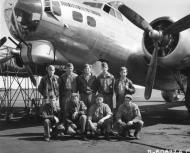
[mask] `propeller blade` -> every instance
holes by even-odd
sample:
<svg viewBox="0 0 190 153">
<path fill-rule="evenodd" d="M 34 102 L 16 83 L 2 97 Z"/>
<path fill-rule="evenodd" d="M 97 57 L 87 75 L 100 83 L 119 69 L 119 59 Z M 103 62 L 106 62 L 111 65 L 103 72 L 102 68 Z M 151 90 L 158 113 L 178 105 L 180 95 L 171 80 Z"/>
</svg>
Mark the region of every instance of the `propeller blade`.
<svg viewBox="0 0 190 153">
<path fill-rule="evenodd" d="M 7 38 L 6 37 L 2 37 L 4 38 L 0 39 L 0 48 L 7 40 Z"/>
<path fill-rule="evenodd" d="M 146 77 L 146 83 L 145 81 L 146 86 L 145 87 L 145 91 L 144 96 L 147 101 L 151 96 L 152 90 L 153 87 L 156 74 L 157 67 L 157 63 L 158 47 L 158 43 L 156 40 L 155 45 L 155 47 L 150 63 Z"/>
<path fill-rule="evenodd" d="M 27 71 L 29 75 L 31 81 L 36 88 L 37 83 L 32 71 L 29 65 L 25 65 Z"/>
<path fill-rule="evenodd" d="M 168 27 L 163 31 L 163 34 L 169 34 L 167 33 L 173 34 L 181 32 L 189 28 L 190 28 L 190 14 L 186 16 L 177 21 Z"/>
<path fill-rule="evenodd" d="M 153 31 L 153 29 L 149 23 L 142 17 L 133 10 L 125 5 L 123 4 L 119 6 L 118 5 L 118 10 L 129 20 L 138 27 L 142 29 L 143 30 L 148 32 Z"/>
</svg>

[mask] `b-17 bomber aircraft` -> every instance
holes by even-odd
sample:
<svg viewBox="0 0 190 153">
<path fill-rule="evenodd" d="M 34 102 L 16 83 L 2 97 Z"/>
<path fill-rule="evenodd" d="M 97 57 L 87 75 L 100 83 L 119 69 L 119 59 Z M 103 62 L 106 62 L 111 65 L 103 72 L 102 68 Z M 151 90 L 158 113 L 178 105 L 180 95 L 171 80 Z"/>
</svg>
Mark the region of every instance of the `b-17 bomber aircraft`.
<svg viewBox="0 0 190 153">
<path fill-rule="evenodd" d="M 20 51 L 11 53 L 19 67 L 26 66 L 33 81 L 35 84 L 31 65 L 36 65 L 41 70 L 37 72 L 45 71 L 42 67 L 49 64 L 59 65 L 63 65 L 70 61 L 74 64 L 76 69 L 80 69 L 86 63 L 94 64 L 98 61 L 107 61 L 110 68 L 110 72 L 117 76 L 121 66 L 127 66 L 128 70 L 128 76 L 135 84 L 145 86 L 145 100 L 151 97 L 152 88 L 162 90 L 162 95 L 165 100 L 172 99 L 175 93 L 176 89 L 180 89 L 185 92 L 184 86 L 186 84 L 190 63 L 190 29 L 190 15 L 187 15 L 190 2 L 186 1 L 182 2 L 174 2 L 169 0 L 171 5 L 167 5 L 160 1 L 142 0 L 138 1 L 128 0 L 124 2 L 112 1 L 107 2 L 97 1 L 93 2 L 87 1 L 82 2 L 74 0 L 17 0 L 13 2 L 6 1 L 5 14 L 8 28 L 12 36 L 21 43 L 17 44 L 12 38 L 10 38 Z M 190 110 L 190 102 L 185 101 L 189 112 Z M 176 6 L 181 9 L 178 10 L 172 6 Z"/>
</svg>

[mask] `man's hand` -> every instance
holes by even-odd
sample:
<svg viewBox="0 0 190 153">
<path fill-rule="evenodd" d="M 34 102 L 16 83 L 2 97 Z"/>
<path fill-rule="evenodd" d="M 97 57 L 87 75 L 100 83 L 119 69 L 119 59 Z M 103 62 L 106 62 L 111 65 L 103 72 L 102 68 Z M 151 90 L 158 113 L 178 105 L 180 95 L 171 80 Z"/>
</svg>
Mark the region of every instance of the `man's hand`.
<svg viewBox="0 0 190 153">
<path fill-rule="evenodd" d="M 96 132 L 97 130 L 97 124 L 93 124 L 93 122 L 91 126 L 92 130 L 92 131 Z"/>
<path fill-rule="evenodd" d="M 133 125 L 133 121 L 129 121 L 127 124 L 127 126 L 129 126 Z"/>
<path fill-rule="evenodd" d="M 80 115 L 84 115 L 85 114 L 84 111 L 79 111 L 78 114 Z"/>
<path fill-rule="evenodd" d="M 98 122 L 98 125 L 102 125 L 104 123 L 104 119 L 100 119 Z"/>
<path fill-rule="evenodd" d="M 74 112 L 72 116 L 72 119 L 75 120 L 78 116 L 79 115 L 78 112 Z"/>
<path fill-rule="evenodd" d="M 55 116 L 53 117 L 55 121 L 55 123 L 59 123 L 59 119 Z"/>
<path fill-rule="evenodd" d="M 124 127 L 127 125 L 125 122 L 120 122 L 120 124 L 123 128 Z"/>
</svg>

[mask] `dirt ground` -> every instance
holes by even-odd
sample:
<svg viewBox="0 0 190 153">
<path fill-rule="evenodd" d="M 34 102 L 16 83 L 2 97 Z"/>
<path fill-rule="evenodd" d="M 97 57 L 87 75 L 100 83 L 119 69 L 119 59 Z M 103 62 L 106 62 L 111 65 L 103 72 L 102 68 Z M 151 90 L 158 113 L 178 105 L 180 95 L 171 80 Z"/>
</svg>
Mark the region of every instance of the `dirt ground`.
<svg viewBox="0 0 190 153">
<path fill-rule="evenodd" d="M 43 130 L 42 123 L 36 123 L 32 118 L 24 119 L 17 121 L 13 121 L 8 124 L 3 121 L 0 121 L 0 153 L 133 153 L 148 153 L 159 152 L 163 153 L 167 150 L 179 152 L 181 151 L 186 152 L 190 152 L 190 116 L 187 112 L 185 107 L 182 102 L 170 103 L 165 103 L 161 97 L 159 91 L 154 91 L 151 99 L 149 102 L 145 102 L 141 96 L 143 94 L 143 90 L 139 90 L 135 96 L 135 102 L 139 105 L 145 124 L 141 134 L 141 140 L 117 139 L 116 137 L 112 137 L 110 141 L 108 141 L 101 137 L 98 139 L 93 138 L 87 141 L 83 141 L 76 137 L 72 138 L 67 136 L 59 138 L 58 140 L 52 140 L 49 142 L 45 142 L 43 139 Z"/>
</svg>

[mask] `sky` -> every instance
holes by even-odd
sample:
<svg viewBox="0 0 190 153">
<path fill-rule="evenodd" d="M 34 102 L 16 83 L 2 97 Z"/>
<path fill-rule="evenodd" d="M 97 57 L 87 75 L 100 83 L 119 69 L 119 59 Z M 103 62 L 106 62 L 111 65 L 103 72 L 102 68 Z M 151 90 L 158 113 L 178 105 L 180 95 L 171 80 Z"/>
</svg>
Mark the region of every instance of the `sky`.
<svg viewBox="0 0 190 153">
<path fill-rule="evenodd" d="M 172 19 L 177 20 L 188 14 L 189 14 L 190 2 L 190 0 L 145 0 L 120 0 L 123 2 L 129 7 L 137 12 L 149 22 L 150 22 L 155 19 L 162 16 L 170 16 Z M 7 27 L 5 22 L 4 15 L 5 2 L 8 3 L 6 2 L 15 1 L 13 0 L 0 0 L 0 38 L 4 37 L 5 36 L 10 36 L 10 34 Z M 15 46 L 9 39 L 5 44 L 6 46 L 15 47 Z M 140 31 L 137 27 L 136 30 L 137 31 L 132 31 L 132 33 L 140 32 L 141 30 Z M 2 84 L 2 81 L 0 78 L 0 88 Z M 110 0 L 106 0 L 104 1 L 109 2 Z M 82 2 L 87 0 L 81 0 Z M 99 0 L 94 0 L 96 1 L 98 1 Z M 78 0 L 75 1 L 81 1 Z"/>
</svg>

